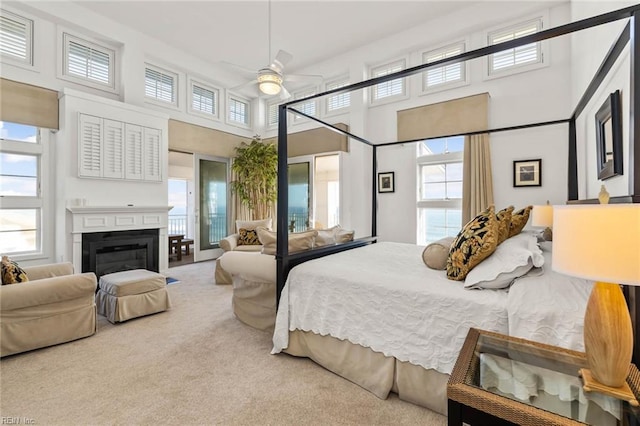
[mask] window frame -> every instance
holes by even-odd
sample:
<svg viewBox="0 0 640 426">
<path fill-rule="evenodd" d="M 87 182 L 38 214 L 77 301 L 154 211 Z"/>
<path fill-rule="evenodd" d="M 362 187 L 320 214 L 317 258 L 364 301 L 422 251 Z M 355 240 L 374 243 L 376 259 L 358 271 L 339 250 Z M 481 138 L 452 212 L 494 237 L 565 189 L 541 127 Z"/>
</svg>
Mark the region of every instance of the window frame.
<svg viewBox="0 0 640 426">
<path fill-rule="evenodd" d="M 244 97 L 231 92 L 227 91 L 226 99 L 225 116 L 225 122 L 229 125 L 245 129 L 251 129 L 252 119 L 252 105 L 250 100 Z M 246 122 L 244 123 L 234 120 L 230 120 L 230 109 L 233 101 L 240 102 L 246 104 Z"/>
<path fill-rule="evenodd" d="M 3 7 L 4 8 L 0 8 L 0 15 L 12 20 L 16 21 L 25 25 L 26 51 L 26 59 L 21 59 L 14 56 L 0 53 L 0 62 L 12 65 L 23 67 L 31 70 L 35 68 L 34 51 L 35 27 L 35 19 L 10 11 Z"/>
<path fill-rule="evenodd" d="M 439 209 L 462 210 L 462 197 L 432 200 L 424 199 L 422 193 L 422 174 L 421 170 L 423 166 L 430 166 L 460 163 L 464 168 L 464 149 L 460 151 L 437 154 L 425 155 L 419 155 L 420 149 L 419 143 L 416 148 L 417 187 L 416 196 L 416 218 L 418 225 L 416 231 L 416 239 L 418 243 L 425 243 L 426 239 L 426 230 L 422 229 L 422 222 L 420 219 L 421 209 Z M 464 224 L 460 224 L 458 228 Z"/>
<path fill-rule="evenodd" d="M 173 109 L 179 109 L 179 91 L 180 77 L 178 72 L 168 69 L 168 68 L 156 65 L 148 61 L 144 61 L 144 79 L 143 90 L 144 102 L 147 103 Z M 164 101 L 156 97 L 151 97 L 146 94 L 146 79 L 147 69 L 160 73 L 160 74 L 169 76 L 173 78 L 172 92 L 173 102 Z"/>
<path fill-rule="evenodd" d="M 337 115 L 345 113 L 351 108 L 352 92 L 347 92 L 346 94 L 334 95 L 327 96 L 324 102 L 324 116 L 330 116 Z M 324 89 L 326 91 L 338 88 L 348 86 L 350 83 L 350 79 L 348 74 L 328 80 L 329 81 L 325 82 Z M 337 108 L 333 110 L 329 110 L 329 103 L 332 98 L 338 96 L 343 96 L 346 95 L 349 97 L 349 105 Z M 336 87 L 329 87 L 336 84 Z"/>
<path fill-rule="evenodd" d="M 537 61 L 529 63 L 512 65 L 498 70 L 492 70 L 493 54 L 483 57 L 483 80 L 489 80 L 535 70 L 549 66 L 550 62 L 550 52 L 548 39 L 536 43 L 539 57 Z M 543 13 L 540 13 L 512 21 L 510 24 L 497 26 L 486 30 L 484 34 L 484 39 L 487 46 L 494 46 L 490 42 L 492 35 L 500 32 L 515 31 L 520 28 L 524 27 L 531 23 L 535 22 L 539 23 L 539 27 L 538 32 L 544 30 L 548 25 L 548 10 Z"/>
<path fill-rule="evenodd" d="M 33 209 L 37 210 L 36 240 L 37 246 L 35 251 L 2 253 L 10 255 L 13 260 L 19 261 L 42 259 L 52 260 L 54 234 L 45 232 L 46 229 L 53 229 L 53 212 L 52 199 L 53 181 L 50 177 L 51 173 L 50 161 L 52 161 L 51 152 L 51 130 L 43 128 L 38 128 L 37 143 L 24 142 L 8 139 L 0 139 L 0 152 L 25 155 L 33 155 L 38 157 L 37 196 L 3 196 L 1 209 Z"/>
<path fill-rule="evenodd" d="M 468 85 L 470 83 L 469 74 L 469 61 L 464 61 L 456 64 L 460 66 L 463 79 L 443 83 L 431 87 L 427 86 L 427 76 L 428 70 L 421 73 L 421 94 L 428 94 L 451 89 Z M 462 46 L 461 54 L 467 51 L 468 39 L 462 39 L 455 42 L 423 50 L 419 52 L 420 56 L 421 64 L 427 63 L 425 57 L 430 54 L 443 53 L 456 47 Z M 436 67 L 435 69 L 443 68 L 441 67 Z"/>
<path fill-rule="evenodd" d="M 211 84 L 205 83 L 201 80 L 192 77 L 188 77 L 188 102 L 187 113 L 215 121 L 220 121 L 221 99 L 220 94 L 222 90 L 221 88 Z M 213 92 L 215 97 L 214 102 L 214 114 L 210 114 L 193 108 L 193 97 L 194 85 L 206 90 Z"/>
<path fill-rule="evenodd" d="M 60 50 L 58 57 L 61 63 L 58 69 L 58 78 L 64 80 L 84 86 L 112 93 L 117 93 L 119 74 L 117 70 L 117 65 L 119 62 L 118 51 L 115 47 L 100 43 L 85 35 L 81 35 L 67 29 L 61 28 L 58 33 Z M 94 50 L 99 51 L 109 56 L 109 83 L 106 84 L 90 79 L 68 73 L 68 64 L 69 44 L 71 41 Z"/>
<path fill-rule="evenodd" d="M 382 98 L 375 98 L 376 89 L 376 85 L 372 85 L 369 89 L 369 106 L 374 106 L 386 104 L 409 98 L 410 83 L 408 77 L 400 78 L 402 86 L 402 93 L 389 96 Z M 393 71 L 393 73 L 398 72 L 407 68 L 408 60 L 405 56 L 394 60 L 382 62 L 369 67 L 369 78 L 374 78 L 382 76 L 380 75 L 375 75 L 377 70 L 392 68 L 397 64 L 401 64 L 400 70 Z"/>
</svg>

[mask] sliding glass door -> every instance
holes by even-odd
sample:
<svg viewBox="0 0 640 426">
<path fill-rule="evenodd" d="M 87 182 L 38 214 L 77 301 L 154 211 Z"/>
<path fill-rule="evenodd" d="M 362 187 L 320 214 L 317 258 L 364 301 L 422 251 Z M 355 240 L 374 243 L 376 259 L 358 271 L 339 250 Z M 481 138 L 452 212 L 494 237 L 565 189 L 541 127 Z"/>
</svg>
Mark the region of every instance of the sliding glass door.
<svg viewBox="0 0 640 426">
<path fill-rule="evenodd" d="M 220 255 L 219 241 L 229 235 L 228 230 L 228 204 L 229 159 L 199 155 L 195 155 L 196 193 L 196 209 L 195 213 L 196 231 L 194 261 L 212 259 Z"/>
<path fill-rule="evenodd" d="M 298 159 L 290 159 L 288 167 L 288 196 L 289 200 L 288 213 L 289 232 L 299 232 L 304 231 L 313 226 L 311 222 L 313 217 L 311 208 L 312 192 L 311 181 L 312 183 L 312 170 L 311 166 L 313 159 L 296 158 Z"/>
</svg>

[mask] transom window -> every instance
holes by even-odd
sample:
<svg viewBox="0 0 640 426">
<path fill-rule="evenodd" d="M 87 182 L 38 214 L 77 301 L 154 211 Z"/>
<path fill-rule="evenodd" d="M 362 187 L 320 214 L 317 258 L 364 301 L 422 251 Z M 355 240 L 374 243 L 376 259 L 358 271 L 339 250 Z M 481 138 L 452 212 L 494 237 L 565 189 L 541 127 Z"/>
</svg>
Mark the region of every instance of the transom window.
<svg viewBox="0 0 640 426">
<path fill-rule="evenodd" d="M 462 61 L 461 63 L 451 64 L 435 68 L 431 68 L 423 73 L 423 90 L 427 90 L 436 87 L 458 82 L 465 81 L 465 65 Z M 423 63 L 430 63 L 459 55 L 465 51 L 465 43 L 457 43 L 438 49 L 423 53 Z"/>
<path fill-rule="evenodd" d="M 0 253 L 16 256 L 37 254 L 42 253 L 43 231 L 42 219 L 46 194 L 41 181 L 43 174 L 42 169 L 47 155 L 41 140 L 41 132 L 37 127 L 5 122 L 0 122 L 0 195 L 2 199 L 2 204 L 0 208 Z"/>
<path fill-rule="evenodd" d="M 499 52 L 488 57 L 489 70 L 489 76 L 509 69 L 543 62 L 541 43 L 537 42 Z M 493 31 L 488 34 L 488 44 L 493 45 L 512 40 L 539 32 L 542 28 L 542 19 L 538 18 L 533 20 L 510 27 Z"/>
<path fill-rule="evenodd" d="M 279 104 L 277 103 L 270 103 L 272 104 L 268 104 L 266 112 L 267 116 L 266 115 L 266 120 L 267 126 L 274 126 L 278 124 L 279 120 Z"/>
<path fill-rule="evenodd" d="M 417 206 L 418 212 L 418 233 L 417 238 L 418 244 L 427 244 L 444 237 L 457 235 L 461 227 L 462 185 L 464 136 L 426 140 L 418 144 L 418 156 L 417 160 L 418 174 L 420 181 Z"/>
<path fill-rule="evenodd" d="M 33 21 L 31 20 L 4 10 L 0 10 L 0 54 L 5 58 L 20 62 L 25 64 L 32 65 L 33 63 L 32 45 L 33 41 Z"/>
<path fill-rule="evenodd" d="M 191 99 L 190 108 L 191 112 L 197 113 L 212 118 L 218 118 L 218 108 L 219 90 L 204 84 L 193 81 L 191 83 Z"/>
<path fill-rule="evenodd" d="M 317 99 L 313 99 L 306 102 L 300 103 L 293 106 L 295 109 L 310 116 L 317 116 Z M 306 97 L 316 95 L 316 89 L 306 89 L 295 94 L 295 99 L 301 99 Z M 304 118 L 303 116 L 296 114 L 294 117 L 294 121 L 300 120 Z"/>
<path fill-rule="evenodd" d="M 94 85 L 114 88 L 114 73 L 115 51 L 69 34 L 64 33 L 63 37 L 64 43 L 64 64 L 63 75 L 83 84 L 90 83 Z"/>
<path fill-rule="evenodd" d="M 174 73 L 152 65 L 147 64 L 145 68 L 145 96 L 156 101 L 173 105 L 177 105 L 177 84 L 178 76 Z"/>
<path fill-rule="evenodd" d="M 377 84 L 372 87 L 372 102 L 374 102 L 400 96 L 404 96 L 405 92 L 405 78 L 398 78 L 386 82 Z M 405 59 L 376 67 L 371 69 L 371 77 L 373 78 L 380 77 L 401 71 L 405 68 Z"/>
<path fill-rule="evenodd" d="M 249 125 L 250 121 L 249 112 L 249 102 L 235 97 L 230 96 L 228 100 L 228 121 L 235 124 L 239 124 L 245 127 Z"/>
<path fill-rule="evenodd" d="M 344 93 L 331 95 L 327 97 L 326 102 L 326 109 L 327 113 L 331 113 L 337 111 L 348 108 L 350 107 L 351 93 Z M 326 91 L 332 90 L 344 87 L 349 85 L 349 78 L 337 80 L 327 83 L 325 87 Z"/>
</svg>

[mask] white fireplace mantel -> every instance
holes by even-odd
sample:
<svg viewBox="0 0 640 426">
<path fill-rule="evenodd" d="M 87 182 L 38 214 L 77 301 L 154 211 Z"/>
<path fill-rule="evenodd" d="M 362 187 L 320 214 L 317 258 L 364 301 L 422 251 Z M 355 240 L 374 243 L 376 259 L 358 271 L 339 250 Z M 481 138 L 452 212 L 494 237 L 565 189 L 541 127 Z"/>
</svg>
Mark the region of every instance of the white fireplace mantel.
<svg viewBox="0 0 640 426">
<path fill-rule="evenodd" d="M 133 205 L 113 206 L 83 206 L 67 206 L 69 220 L 67 229 L 71 230 L 71 256 L 76 271 L 82 271 L 82 233 L 118 231 L 145 229 L 159 229 L 159 235 L 160 241 L 167 241 L 168 212 L 173 206 L 137 206 Z M 161 272 L 168 270 L 168 244 L 159 244 L 159 268 Z"/>
</svg>

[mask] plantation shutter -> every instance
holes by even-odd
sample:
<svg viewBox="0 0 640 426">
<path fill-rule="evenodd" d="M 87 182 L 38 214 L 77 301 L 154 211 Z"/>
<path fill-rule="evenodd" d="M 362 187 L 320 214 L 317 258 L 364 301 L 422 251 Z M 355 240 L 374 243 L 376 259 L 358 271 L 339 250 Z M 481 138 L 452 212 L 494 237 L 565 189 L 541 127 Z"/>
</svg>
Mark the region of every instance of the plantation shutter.
<svg viewBox="0 0 640 426">
<path fill-rule="evenodd" d="M 143 151 L 143 130 L 141 126 L 125 124 L 125 148 L 126 152 L 125 161 L 125 179 L 143 179 L 143 165 L 142 161 Z"/>
<path fill-rule="evenodd" d="M 270 104 L 268 108 L 267 115 L 267 125 L 274 125 L 278 124 L 279 120 L 279 105 L 277 104 Z"/>
<path fill-rule="evenodd" d="M 429 69 L 424 74 L 424 80 L 423 84 L 425 89 L 442 84 L 465 80 L 464 63 L 457 63 Z M 456 56 L 464 52 L 465 48 L 463 42 L 434 51 L 423 53 L 423 63 L 430 63 Z"/>
<path fill-rule="evenodd" d="M 335 111 L 341 109 L 350 107 L 351 93 L 343 93 L 329 96 L 327 100 L 327 112 Z M 327 91 L 336 89 L 347 86 L 350 82 L 347 80 L 340 80 L 342 81 L 331 82 L 326 85 L 326 89 Z"/>
<path fill-rule="evenodd" d="M 144 151 L 143 155 L 144 159 L 144 180 L 161 181 L 161 131 L 157 129 L 144 128 Z"/>
<path fill-rule="evenodd" d="M 67 45 L 67 70 L 68 74 L 96 82 L 106 85 L 112 86 L 111 71 L 111 55 L 104 51 L 99 50 L 83 43 L 79 40 L 68 38 L 69 36 L 65 34 Z"/>
<path fill-rule="evenodd" d="M 80 166 L 79 176 L 96 177 L 101 177 L 102 149 L 102 121 L 100 118 L 84 114 L 80 114 L 80 124 L 79 147 Z"/>
<path fill-rule="evenodd" d="M 212 91 L 199 86 L 193 83 L 192 90 L 192 109 L 196 111 L 202 112 L 208 114 L 215 115 L 217 114 L 216 107 L 217 101 L 217 97 L 216 93 Z"/>
<path fill-rule="evenodd" d="M 167 73 L 164 73 L 158 69 L 147 67 L 145 69 L 145 96 L 161 101 L 169 103 L 175 103 L 175 77 Z"/>
<path fill-rule="evenodd" d="M 520 65 L 541 62 L 541 53 L 540 42 L 529 44 L 506 50 L 490 55 L 489 61 L 490 73 Z M 493 45 L 512 40 L 528 35 L 536 33 L 542 29 L 542 23 L 540 19 L 536 19 L 511 28 L 495 31 L 489 35 L 489 44 Z"/>
<path fill-rule="evenodd" d="M 104 129 L 104 150 L 103 173 L 103 177 L 116 178 L 124 178 L 124 158 L 123 154 L 124 146 L 124 123 L 112 120 L 104 119 L 103 123 Z"/>
<path fill-rule="evenodd" d="M 404 78 L 399 78 L 373 86 L 373 100 L 379 100 L 393 96 L 404 95 Z M 374 68 L 372 71 L 372 78 L 388 75 L 400 71 L 404 68 L 404 60 L 403 60 Z"/>
<path fill-rule="evenodd" d="M 5 11 L 3 10 L 0 16 L 0 53 L 13 59 L 30 64 L 32 63 L 32 45 L 33 23 L 32 21 Z"/>
</svg>

